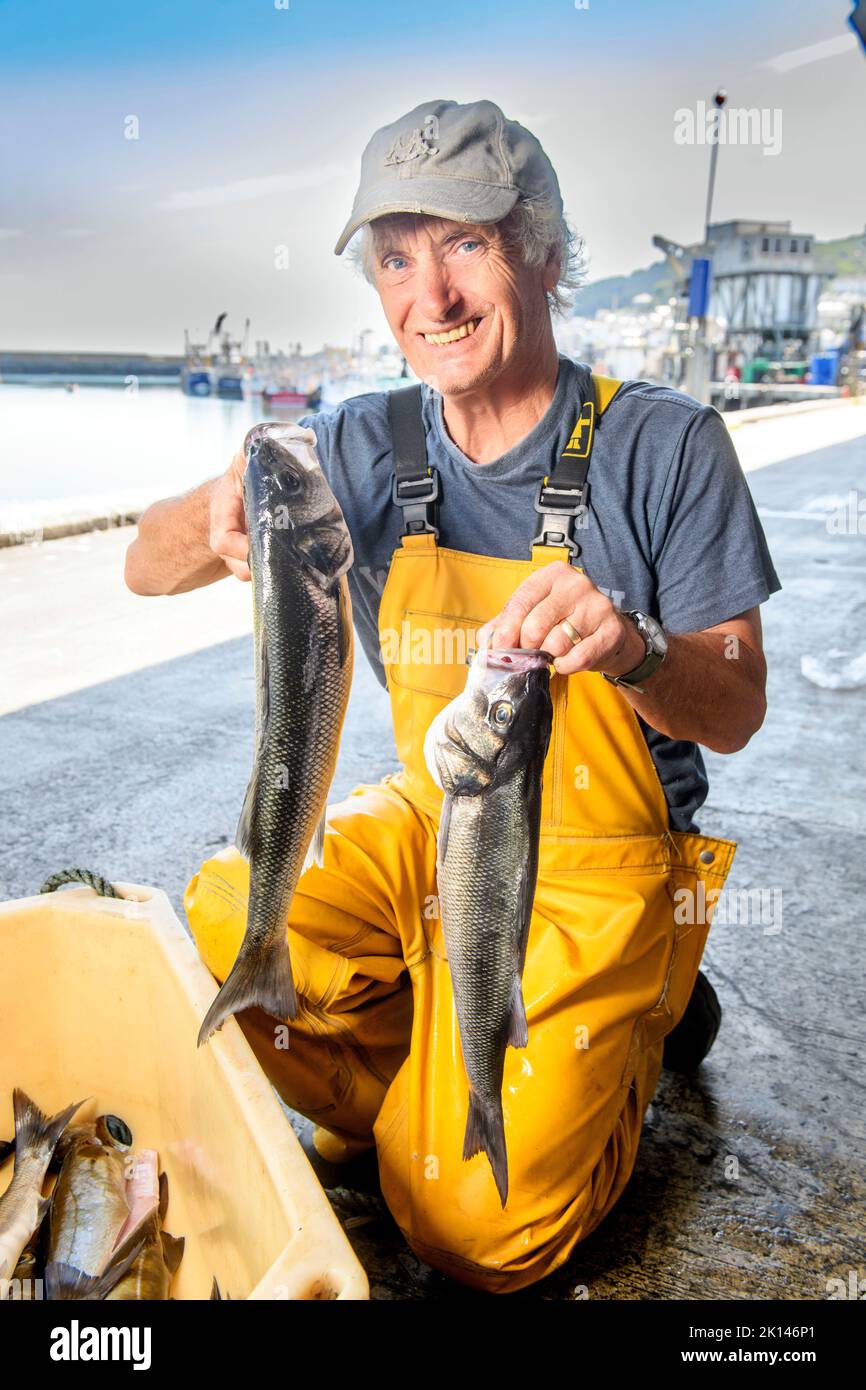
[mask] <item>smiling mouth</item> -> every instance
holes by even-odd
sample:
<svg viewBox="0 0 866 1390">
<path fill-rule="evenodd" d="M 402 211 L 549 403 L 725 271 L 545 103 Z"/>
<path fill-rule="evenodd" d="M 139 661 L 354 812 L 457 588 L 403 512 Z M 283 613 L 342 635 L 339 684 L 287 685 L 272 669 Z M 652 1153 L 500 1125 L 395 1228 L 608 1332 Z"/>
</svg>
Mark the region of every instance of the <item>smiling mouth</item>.
<svg viewBox="0 0 866 1390">
<path fill-rule="evenodd" d="M 446 332 L 423 333 L 424 340 L 431 345 L 444 345 L 455 342 L 472 335 L 480 321 L 480 318 L 473 318 Z"/>
</svg>

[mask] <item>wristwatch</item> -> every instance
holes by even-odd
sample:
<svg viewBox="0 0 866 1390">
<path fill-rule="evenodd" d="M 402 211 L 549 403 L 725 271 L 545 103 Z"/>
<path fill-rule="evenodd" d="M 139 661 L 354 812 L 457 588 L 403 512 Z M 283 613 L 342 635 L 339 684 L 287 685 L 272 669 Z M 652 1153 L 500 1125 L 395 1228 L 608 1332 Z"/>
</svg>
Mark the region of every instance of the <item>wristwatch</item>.
<svg viewBox="0 0 866 1390">
<path fill-rule="evenodd" d="M 646 693 L 639 683 L 648 677 L 661 665 L 667 653 L 668 643 L 662 626 L 656 619 L 637 610 L 629 610 L 624 614 L 633 621 L 646 642 L 646 653 L 643 661 L 634 669 L 620 676 L 613 676 L 603 673 L 606 680 L 613 684 L 636 690 L 640 693 Z"/>
</svg>

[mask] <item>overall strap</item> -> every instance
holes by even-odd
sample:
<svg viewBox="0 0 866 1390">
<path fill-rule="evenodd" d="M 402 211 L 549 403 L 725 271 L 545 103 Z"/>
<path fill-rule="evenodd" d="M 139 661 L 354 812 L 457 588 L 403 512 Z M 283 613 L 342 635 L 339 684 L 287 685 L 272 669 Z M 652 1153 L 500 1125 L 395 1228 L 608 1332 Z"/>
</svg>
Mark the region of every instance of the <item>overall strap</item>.
<svg viewBox="0 0 866 1390">
<path fill-rule="evenodd" d="M 438 538 L 438 502 L 440 492 L 438 472 L 427 464 L 426 441 L 422 415 L 422 390 L 420 384 L 393 390 L 388 394 L 388 407 L 393 449 L 394 473 L 392 480 L 392 501 L 402 509 L 404 524 L 401 536 L 429 533 Z"/>
<path fill-rule="evenodd" d="M 571 563 L 576 563 L 580 553 L 580 546 L 574 538 L 574 530 L 585 526 L 588 513 L 589 485 L 587 479 L 596 429 L 601 416 L 607 408 L 622 383 L 618 380 L 592 375 L 590 396 L 584 403 L 568 442 L 552 472 L 540 482 L 534 506 L 541 517 L 538 533 L 533 539 L 533 546 L 544 545 L 568 549 Z"/>
</svg>

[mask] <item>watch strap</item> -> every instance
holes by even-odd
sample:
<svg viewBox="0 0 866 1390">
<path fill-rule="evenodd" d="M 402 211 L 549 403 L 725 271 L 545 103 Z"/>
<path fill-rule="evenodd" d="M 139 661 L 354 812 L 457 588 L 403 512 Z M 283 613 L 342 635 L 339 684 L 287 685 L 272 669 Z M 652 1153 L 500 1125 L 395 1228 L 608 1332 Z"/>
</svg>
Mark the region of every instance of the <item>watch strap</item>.
<svg viewBox="0 0 866 1390">
<path fill-rule="evenodd" d="M 646 649 L 646 654 L 643 661 L 635 668 L 619 676 L 613 676 L 603 673 L 606 680 L 615 685 L 620 685 L 637 690 L 641 693 L 645 693 L 639 683 L 654 673 L 662 663 L 665 655 L 656 651 L 648 638 L 637 623 L 638 630 L 644 638 Z M 633 613 L 629 611 L 625 614 L 635 622 Z"/>
</svg>

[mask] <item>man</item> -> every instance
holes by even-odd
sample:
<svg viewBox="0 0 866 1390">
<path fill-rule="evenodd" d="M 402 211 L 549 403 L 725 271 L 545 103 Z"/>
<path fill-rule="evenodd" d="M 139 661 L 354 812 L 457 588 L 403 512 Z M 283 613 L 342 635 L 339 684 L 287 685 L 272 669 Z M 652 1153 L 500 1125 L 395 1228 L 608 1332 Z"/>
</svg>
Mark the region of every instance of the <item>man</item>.
<svg viewBox="0 0 866 1390">
<path fill-rule="evenodd" d="M 694 1067 L 710 1047 L 718 1019 L 705 981 L 686 1015 L 708 929 L 705 890 L 723 887 L 735 846 L 700 833 L 693 819 L 708 790 L 698 743 L 724 753 L 741 749 L 763 721 L 765 676 L 759 607 L 779 586 L 753 504 L 721 417 L 684 395 L 642 382 L 606 382 L 557 353 L 550 316 L 572 275 L 572 244 L 554 171 L 538 141 L 491 103 L 427 102 L 373 136 L 365 152 L 355 206 L 335 252 L 361 230 L 361 261 L 377 289 L 394 338 L 424 386 L 398 398 L 372 392 L 306 421 L 352 534 L 356 561 L 350 577 L 356 626 L 370 661 L 389 690 L 401 769 L 329 809 L 324 865 L 305 872 L 288 916 L 288 936 L 301 1006 L 286 1051 L 275 1046 L 275 1020 L 253 1009 L 238 1020 L 285 1101 L 315 1122 L 313 1157 L 335 1163 L 375 1148 L 383 1195 L 412 1248 L 429 1263 L 478 1288 L 504 1293 L 531 1283 L 560 1265 L 612 1207 L 627 1183 L 669 1035 L 671 1063 Z M 460 642 L 547 649 L 555 657 L 553 734 L 544 772 L 539 872 L 523 981 L 530 1043 L 507 1051 L 503 1089 L 510 1186 L 503 1210 L 484 1155 L 462 1161 L 467 1094 L 436 894 L 435 853 L 441 796 L 423 761 L 422 744 L 431 719 L 466 683 Z M 239 452 L 224 476 L 148 509 L 128 554 L 127 583 L 137 593 L 178 593 L 232 574 L 249 579 Z M 248 866 L 233 846 L 205 863 L 186 889 L 186 910 L 201 954 L 220 981 L 231 968 L 245 926 Z"/>
</svg>

